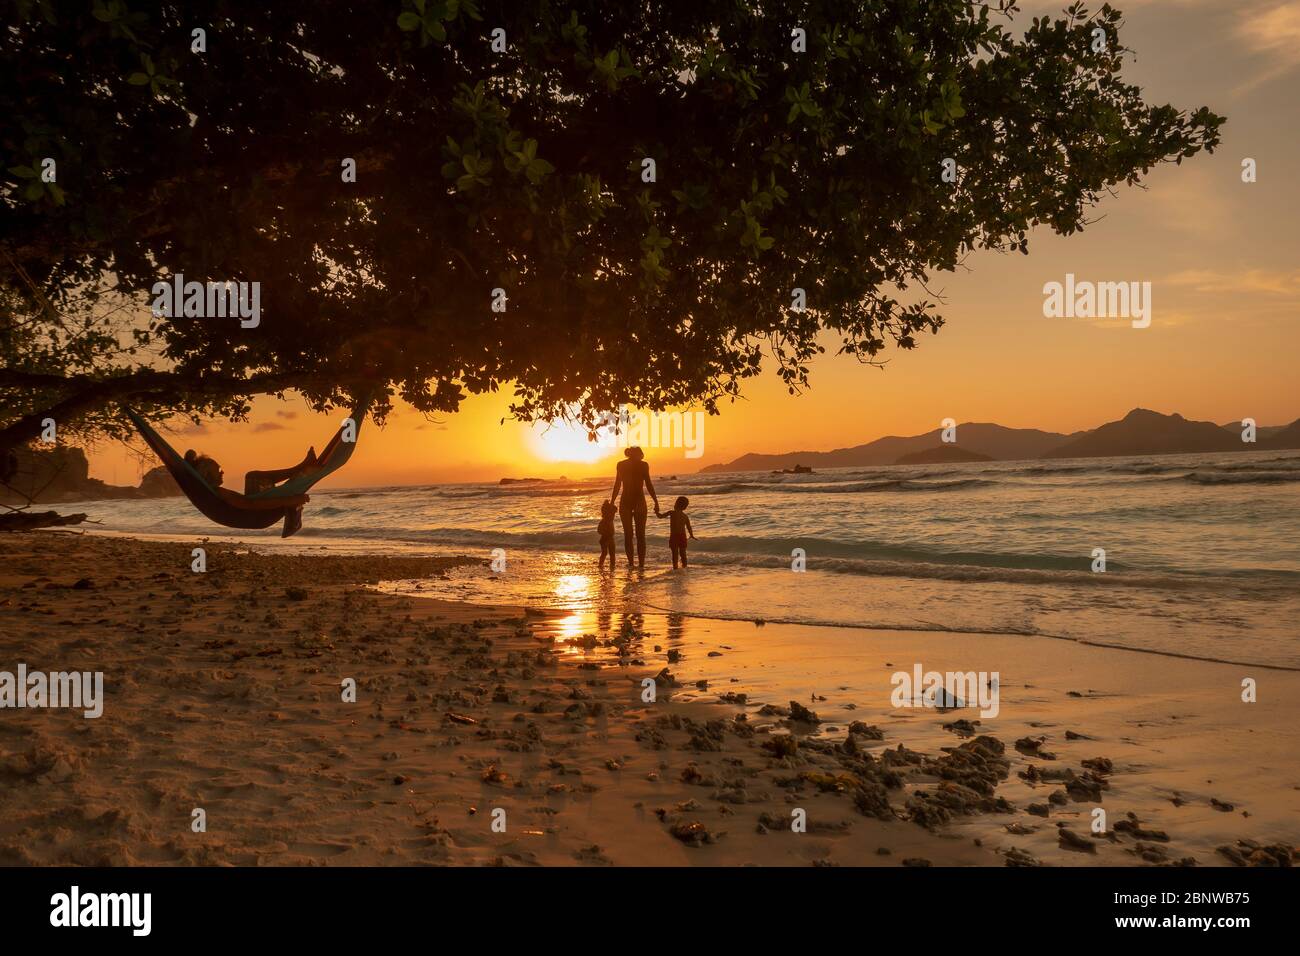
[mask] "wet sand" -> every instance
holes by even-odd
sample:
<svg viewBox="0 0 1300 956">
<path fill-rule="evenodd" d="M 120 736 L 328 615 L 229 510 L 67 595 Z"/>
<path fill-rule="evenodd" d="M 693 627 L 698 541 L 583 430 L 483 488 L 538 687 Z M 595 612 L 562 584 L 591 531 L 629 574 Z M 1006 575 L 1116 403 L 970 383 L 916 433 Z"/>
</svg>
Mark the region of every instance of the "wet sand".
<svg viewBox="0 0 1300 956">
<path fill-rule="evenodd" d="M 818 628 L 655 615 L 619 617 L 489 608 L 377 592 L 377 582 L 429 578 L 475 558 L 302 556 L 208 543 L 207 573 L 190 571 L 192 545 L 55 533 L 0 535 L 0 670 L 98 670 L 104 673 L 104 714 L 90 721 L 73 710 L 0 710 L 0 864 L 927 865 L 1216 865 L 1289 863 L 1300 836 L 1300 732 L 1295 721 L 1300 675 L 1026 637 Z M 923 669 L 1000 672 L 1000 713 L 984 720 L 970 709 L 894 708 L 890 674 Z M 1258 703 L 1241 702 L 1242 677 L 1258 681 Z M 643 681 L 665 670 L 655 700 L 645 702 Z M 1105 833 L 1090 830 L 1096 807 L 1106 811 Z M 206 833 L 191 829 L 196 807 L 206 811 Z M 344 679 L 356 681 L 356 702 L 343 701 Z"/>
</svg>

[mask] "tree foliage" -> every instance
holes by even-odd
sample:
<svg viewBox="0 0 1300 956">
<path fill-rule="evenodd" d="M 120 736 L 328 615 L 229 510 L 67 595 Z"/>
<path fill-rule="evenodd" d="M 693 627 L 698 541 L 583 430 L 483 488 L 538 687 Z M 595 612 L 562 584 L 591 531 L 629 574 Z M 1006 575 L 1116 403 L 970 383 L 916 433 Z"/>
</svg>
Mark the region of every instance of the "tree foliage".
<svg viewBox="0 0 1300 956">
<path fill-rule="evenodd" d="M 0 45 L 0 272 L 11 317 L 0 328 L 0 385 L 11 416 L 55 406 L 80 415 L 124 396 L 154 409 L 239 412 L 248 394 L 294 388 L 322 408 L 361 388 L 384 385 L 422 411 L 454 411 L 466 393 L 515 387 L 514 412 L 527 418 L 699 402 L 712 411 L 767 362 L 796 390 L 824 341 L 868 361 L 943 324 L 924 283 L 977 248 L 1025 251 L 1034 226 L 1072 234 L 1107 190 L 1218 144 L 1219 116 L 1150 104 L 1122 76 L 1121 14 L 1107 7 L 1027 20 L 1008 2 L 993 7 L 956 0 L 697 0 L 613 5 L 595 0 L 416 0 L 255 5 L 212 1 L 95 0 L 84 4 L 8 0 Z M 127 363 L 30 350 L 24 322 L 49 323 L 108 277 L 136 309 L 101 359 L 127 339 L 141 351 Z M 177 272 L 189 279 L 260 281 L 263 320 L 252 330 L 233 320 L 148 317 L 150 285 Z M 45 186 L 37 174 L 45 157 L 56 160 L 58 182 Z M 956 184 L 940 179 L 947 157 L 961 169 Z M 806 289 L 807 311 L 791 309 L 793 288 Z M 806 53 L 792 50 L 793 29 L 806 30 Z M 495 288 L 506 290 L 506 311 L 490 309 Z M 356 160 L 356 183 L 340 175 L 346 158 Z M 493 29 L 505 30 L 506 51 L 492 50 Z M 205 30 L 206 52 L 193 52 L 194 29 Z M 644 159 L 654 159 L 655 182 L 644 182 Z"/>
</svg>

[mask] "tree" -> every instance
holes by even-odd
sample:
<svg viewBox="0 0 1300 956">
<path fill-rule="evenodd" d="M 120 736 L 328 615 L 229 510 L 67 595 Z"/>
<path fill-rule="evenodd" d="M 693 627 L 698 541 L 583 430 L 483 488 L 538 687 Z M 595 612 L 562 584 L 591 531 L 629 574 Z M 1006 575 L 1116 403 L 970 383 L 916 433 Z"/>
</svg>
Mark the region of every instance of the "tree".
<svg viewBox="0 0 1300 956">
<path fill-rule="evenodd" d="M 524 419 L 575 414 L 590 425 L 600 409 L 699 403 L 712 412 L 769 360 L 793 391 L 805 386 L 820 334 L 833 333 L 841 351 L 874 362 L 889 342 L 906 349 L 943 324 L 924 283 L 977 248 L 1026 251 L 1035 225 L 1072 234 L 1104 192 L 1218 144 L 1220 116 L 1145 104 L 1139 89 L 1122 81 L 1121 14 L 1107 7 L 1021 21 L 1009 0 L 990 8 L 960 0 L 808 0 L 775 6 L 753 0 L 702 0 L 610 6 L 597 0 L 407 0 L 389 5 L 331 0 L 257 10 L 215 1 L 100 0 L 73 12 L 45 0 L 7 2 L 12 26 L 0 34 L 0 270 L 13 313 L 0 333 L 1 448 L 31 437 L 41 414 L 94 415 L 127 398 L 150 410 L 239 415 L 252 394 L 296 389 L 322 409 L 365 387 L 398 394 L 422 411 L 453 411 L 466 394 L 515 385 L 513 412 Z M 22 322 L 49 325 L 91 286 L 108 282 L 137 310 L 104 355 L 128 340 L 139 350 L 131 362 L 27 357 Z M 188 279 L 260 282 L 261 323 L 147 315 L 151 285 L 179 272 Z M 957 182 L 943 181 L 944 160 L 956 161 Z M 792 308 L 793 289 L 805 289 L 807 309 Z M 55 183 L 42 181 L 46 159 L 58 169 Z M 504 30 L 505 52 L 492 49 L 495 29 Z"/>
</svg>

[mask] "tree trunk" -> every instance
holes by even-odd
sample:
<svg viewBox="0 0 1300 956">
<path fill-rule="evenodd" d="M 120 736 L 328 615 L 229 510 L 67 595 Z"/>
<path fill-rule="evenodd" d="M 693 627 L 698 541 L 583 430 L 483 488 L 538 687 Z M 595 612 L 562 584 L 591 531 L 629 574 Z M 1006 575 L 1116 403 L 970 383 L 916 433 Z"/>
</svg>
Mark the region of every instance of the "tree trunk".
<svg viewBox="0 0 1300 956">
<path fill-rule="evenodd" d="M 36 512 L 17 511 L 0 516 L 0 531 L 26 531 L 45 527 L 64 526 L 78 524 L 86 520 L 89 515 L 81 513 L 64 516 L 54 511 Z"/>
</svg>

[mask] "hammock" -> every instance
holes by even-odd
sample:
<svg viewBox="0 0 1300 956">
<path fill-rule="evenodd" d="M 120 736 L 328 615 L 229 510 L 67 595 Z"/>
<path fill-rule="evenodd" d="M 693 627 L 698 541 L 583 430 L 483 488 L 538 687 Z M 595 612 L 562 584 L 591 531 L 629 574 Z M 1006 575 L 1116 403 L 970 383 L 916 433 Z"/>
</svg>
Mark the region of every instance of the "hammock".
<svg viewBox="0 0 1300 956">
<path fill-rule="evenodd" d="M 284 519 L 293 508 L 248 508 L 221 496 L 185 458 L 176 452 L 161 435 L 131 408 L 123 406 L 129 418 L 149 446 L 159 457 L 182 491 L 198 511 L 217 524 L 240 529 L 266 529 Z M 354 452 L 355 441 L 343 441 L 341 426 L 323 452 L 314 468 L 271 488 L 244 497 L 251 500 L 271 500 L 301 495 L 322 479 L 345 464 Z M 358 434 L 370 402 L 368 398 L 356 402 L 351 417 Z"/>
</svg>

